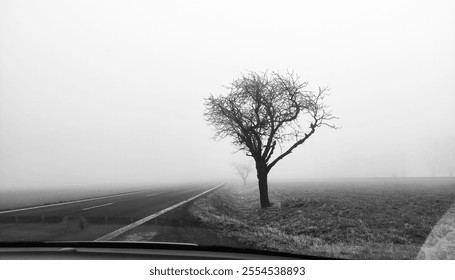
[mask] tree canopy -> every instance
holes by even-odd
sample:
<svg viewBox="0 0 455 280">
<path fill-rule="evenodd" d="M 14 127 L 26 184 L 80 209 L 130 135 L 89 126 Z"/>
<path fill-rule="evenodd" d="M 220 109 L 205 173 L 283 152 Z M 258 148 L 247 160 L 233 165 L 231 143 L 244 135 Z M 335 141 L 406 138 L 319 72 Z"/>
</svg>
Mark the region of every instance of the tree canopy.
<svg viewBox="0 0 455 280">
<path fill-rule="evenodd" d="M 308 82 L 300 82 L 298 77 L 291 73 L 283 75 L 276 72 L 259 74 L 251 72 L 234 81 L 231 86 L 227 87 L 230 91 L 229 95 L 216 97 L 212 95 L 206 99 L 206 119 L 216 130 L 215 138 L 231 137 L 233 144 L 238 148 L 247 152 L 247 155 L 270 162 L 269 168 L 273 167 L 277 162 L 290 153 L 298 146 L 303 143 L 315 132 L 316 128 L 324 125 L 335 128 L 333 124 L 328 122 L 335 118 L 323 102 L 327 94 L 328 87 L 319 87 L 317 92 L 306 90 Z M 271 162 L 277 144 L 281 144 L 295 140 L 294 144 L 282 153 Z M 305 115 L 309 117 L 308 129 L 304 130 L 299 118 Z"/>
<path fill-rule="evenodd" d="M 214 127 L 216 139 L 229 137 L 234 145 L 240 150 L 245 151 L 247 155 L 254 158 L 261 191 L 261 177 L 267 190 L 267 174 L 278 162 L 313 135 L 317 128 L 322 126 L 335 127 L 331 122 L 335 118 L 324 101 L 329 89 L 325 87 L 318 87 L 317 91 L 306 90 L 308 83 L 300 81 L 299 77 L 293 73 L 281 74 L 277 72 L 261 73 L 250 72 L 231 82 L 233 83 L 227 87 L 229 94 L 216 96 L 212 95 L 205 100 L 205 117 L 208 123 Z M 291 145 L 284 148 L 284 144 L 291 141 Z M 302 124 L 307 123 L 307 128 Z M 279 148 L 280 152 L 275 151 Z"/>
</svg>

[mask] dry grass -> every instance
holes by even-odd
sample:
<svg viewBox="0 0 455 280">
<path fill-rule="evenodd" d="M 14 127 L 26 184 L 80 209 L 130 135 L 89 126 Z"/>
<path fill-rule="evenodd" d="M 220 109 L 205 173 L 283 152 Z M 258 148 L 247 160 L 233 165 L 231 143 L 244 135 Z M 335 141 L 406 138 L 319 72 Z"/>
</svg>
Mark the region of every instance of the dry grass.
<svg viewBox="0 0 455 280">
<path fill-rule="evenodd" d="M 270 184 L 272 202 L 276 202 L 273 208 L 259 209 L 257 188 L 252 184 L 246 187 L 231 185 L 194 202 L 189 211 L 199 222 L 229 238 L 236 240 L 240 245 L 255 248 L 332 257 L 362 259 L 414 259 L 434 226 L 455 200 L 455 179 L 411 179 L 329 180 L 298 181 L 292 182 L 274 182 Z"/>
</svg>

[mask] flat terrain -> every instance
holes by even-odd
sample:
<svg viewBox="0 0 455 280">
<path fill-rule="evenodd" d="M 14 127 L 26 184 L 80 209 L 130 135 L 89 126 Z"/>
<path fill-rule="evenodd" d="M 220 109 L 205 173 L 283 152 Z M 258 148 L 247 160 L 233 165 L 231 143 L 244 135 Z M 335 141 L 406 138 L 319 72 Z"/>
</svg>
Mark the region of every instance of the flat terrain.
<svg viewBox="0 0 455 280">
<path fill-rule="evenodd" d="M 410 259 L 440 256 L 453 259 L 447 250 L 453 250 L 453 243 L 455 192 L 455 178 L 417 178 L 413 179 L 361 179 L 270 181 L 269 186 L 273 207 L 260 209 L 257 185 L 252 183 L 245 186 L 233 183 L 227 185 L 145 223 L 115 238 L 114 240 L 179 242 L 272 250 L 311 255 L 355 259 Z M 0 212 L 0 240 L 6 241 L 59 240 L 93 240 L 139 219 L 152 214 L 215 186 L 196 184 L 171 188 L 154 188 L 91 200 L 13 212 L 5 211 Z"/>
<path fill-rule="evenodd" d="M 317 180 L 270 182 L 270 200 L 275 203 L 274 207 L 263 209 L 259 208 L 257 187 L 253 185 L 224 188 L 194 203 L 189 212 L 202 223 L 244 246 L 305 254 L 358 259 L 414 259 L 433 228 L 455 201 L 455 178 L 417 178 L 415 179 L 365 179 Z"/>
<path fill-rule="evenodd" d="M 455 200 L 455 178 L 417 178 L 415 179 L 361 179 L 280 181 L 270 182 L 270 200 L 275 203 L 272 208 L 260 209 L 257 187 L 254 183 L 244 186 L 237 184 L 231 184 L 205 196 L 184 207 L 168 213 L 134 230 L 120 239 L 126 240 L 138 238 L 142 240 L 161 241 L 191 242 L 203 245 L 222 245 L 281 251 L 303 254 L 353 259 L 415 259 L 430 233 L 453 204 Z"/>
</svg>

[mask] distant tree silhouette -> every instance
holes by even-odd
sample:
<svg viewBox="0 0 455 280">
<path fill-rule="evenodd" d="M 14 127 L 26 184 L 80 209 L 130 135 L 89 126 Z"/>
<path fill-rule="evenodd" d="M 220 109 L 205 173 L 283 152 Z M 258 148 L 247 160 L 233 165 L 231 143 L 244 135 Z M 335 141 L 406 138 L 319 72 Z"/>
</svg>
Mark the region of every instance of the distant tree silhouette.
<svg viewBox="0 0 455 280">
<path fill-rule="evenodd" d="M 246 181 L 252 168 L 251 167 L 251 163 L 235 163 L 233 165 L 237 171 L 239 175 L 242 179 L 243 180 L 243 184 L 246 185 Z"/>
<path fill-rule="evenodd" d="M 259 189 L 261 207 L 271 207 L 268 194 L 268 175 L 271 169 L 281 160 L 288 155 L 297 147 L 309 139 L 319 127 L 326 126 L 336 128 L 331 122 L 335 118 L 324 103 L 328 88 L 319 87 L 317 91 L 306 90 L 308 83 L 299 81 L 299 77 L 293 73 L 281 74 L 277 72 L 261 73 L 250 72 L 231 82 L 230 86 L 226 87 L 230 93 L 216 97 L 212 95 L 205 100 L 205 110 L 204 115 L 207 122 L 216 130 L 215 139 L 228 137 L 232 140 L 232 144 L 255 160 Z M 289 142 L 293 143 L 285 149 L 282 145 Z M 272 158 L 276 151 L 279 146 L 280 154 Z M 308 129 L 303 129 L 302 123 L 308 123 Z"/>
</svg>

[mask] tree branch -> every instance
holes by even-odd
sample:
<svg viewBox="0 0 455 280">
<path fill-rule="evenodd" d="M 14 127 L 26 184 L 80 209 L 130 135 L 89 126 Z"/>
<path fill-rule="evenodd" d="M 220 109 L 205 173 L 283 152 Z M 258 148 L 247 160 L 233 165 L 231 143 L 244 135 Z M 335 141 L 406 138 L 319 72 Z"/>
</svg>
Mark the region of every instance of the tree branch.
<svg viewBox="0 0 455 280">
<path fill-rule="evenodd" d="M 267 166 L 267 171 L 269 172 L 272 167 L 279 161 L 289 154 L 298 146 L 302 144 L 315 132 L 315 128 L 316 126 L 311 125 L 311 129 L 309 133 L 305 133 L 305 136 L 301 139 L 296 142 L 286 151 L 279 156 L 271 163 Z"/>
</svg>

